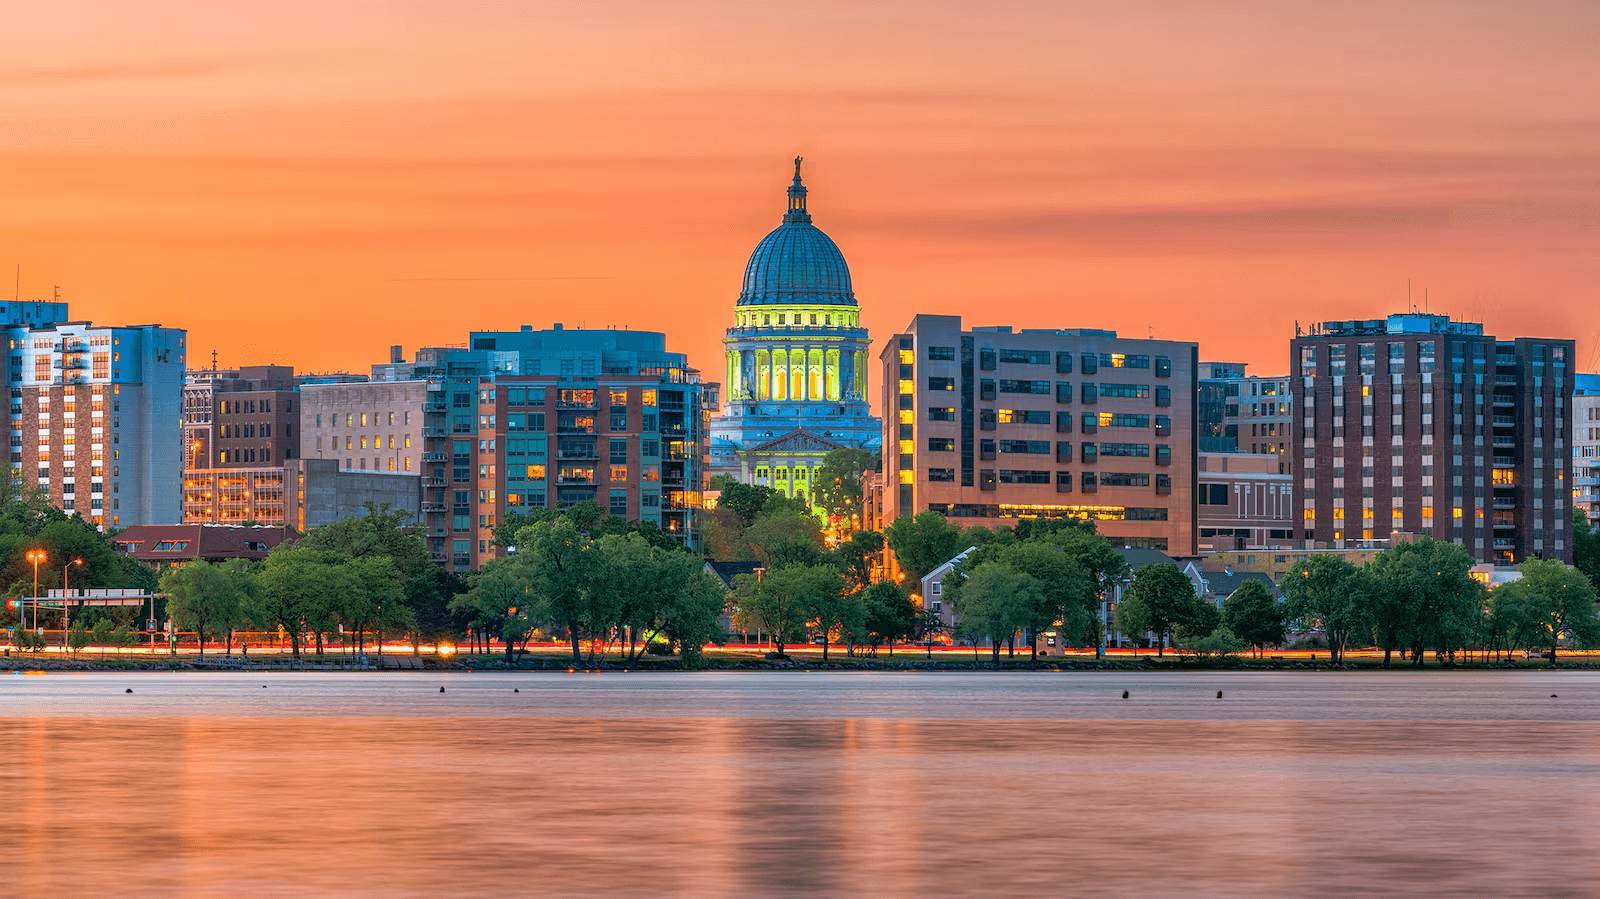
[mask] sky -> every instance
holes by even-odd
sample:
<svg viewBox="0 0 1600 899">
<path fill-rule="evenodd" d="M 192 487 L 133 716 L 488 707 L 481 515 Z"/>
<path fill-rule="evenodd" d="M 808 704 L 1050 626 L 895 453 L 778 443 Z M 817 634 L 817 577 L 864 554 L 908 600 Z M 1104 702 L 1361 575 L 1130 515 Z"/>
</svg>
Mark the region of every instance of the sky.
<svg viewBox="0 0 1600 899">
<path fill-rule="evenodd" d="M 1113 328 L 1124 334 L 1199 341 L 1201 358 L 1248 362 L 1256 374 L 1284 374 L 1295 323 L 1388 315 L 1415 305 L 1484 323 L 1492 334 L 1574 337 L 1581 369 L 1600 370 L 1600 63 L 1600 4 L 1589 2 L 1068 2 L 923 0 L 919 3 L 593 0 L 588 3 L 145 0 L 139 4 L 64 2 L 10 8 L 0 90 L 0 285 L 19 271 L 22 298 L 62 296 L 77 319 L 187 327 L 191 365 L 292 364 L 302 371 L 365 370 L 390 347 L 464 343 L 468 331 L 532 324 L 660 330 L 712 380 L 722 379 L 721 345 L 749 251 L 780 220 L 794 156 L 803 154 L 812 215 L 848 258 L 865 325 L 881 340 L 920 313 L 962 314 L 968 325 Z"/>
</svg>

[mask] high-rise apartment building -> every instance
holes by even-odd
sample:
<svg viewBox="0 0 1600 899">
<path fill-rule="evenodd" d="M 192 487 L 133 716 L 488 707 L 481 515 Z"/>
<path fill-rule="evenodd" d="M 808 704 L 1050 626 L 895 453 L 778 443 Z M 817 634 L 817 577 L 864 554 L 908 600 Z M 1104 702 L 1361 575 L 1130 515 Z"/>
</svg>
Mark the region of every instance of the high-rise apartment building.
<svg viewBox="0 0 1600 899">
<path fill-rule="evenodd" d="M 1028 330 L 994 327 L 963 329 L 958 316 L 918 315 L 902 333 L 890 337 L 880 357 L 884 388 L 884 494 L 887 520 L 932 509 L 970 524 L 1005 523 L 1032 517 L 1089 517 L 1115 544 L 1159 549 L 1177 556 L 1196 553 L 1195 438 L 1197 344 L 1185 342 L 1120 338 L 1114 332 L 1088 329 Z"/>
<path fill-rule="evenodd" d="M 683 354 L 667 351 L 664 333 L 608 329 L 567 329 L 558 322 L 551 329 L 471 332 L 467 347 L 423 348 L 412 363 L 402 362 L 396 350 L 388 363 L 373 366 L 374 386 L 404 381 L 424 385 L 418 466 L 422 479 L 422 528 L 433 557 L 456 571 L 471 568 L 496 555 L 492 532 L 504 516 L 592 500 L 608 513 L 654 522 L 693 544 L 699 539 L 694 517 L 704 485 L 709 414 L 717 408 L 718 384 L 702 382 Z"/>
<path fill-rule="evenodd" d="M 302 384 L 299 395 L 299 456 L 306 459 L 335 459 L 342 470 L 419 474 L 422 470 L 424 413 L 430 400 L 428 381 L 422 380 Z"/>
<path fill-rule="evenodd" d="M 181 410 L 186 334 L 183 330 L 150 325 L 99 327 L 86 322 L 61 322 L 28 328 L 13 340 L 13 370 L 21 370 L 21 384 L 13 401 L 14 447 L 19 447 L 22 480 L 46 488 L 52 503 L 101 527 L 124 527 L 135 524 L 173 524 L 181 521 Z"/>
<path fill-rule="evenodd" d="M 22 390 L 24 383 L 23 353 L 28 341 L 28 332 L 31 328 L 69 320 L 68 304 L 55 301 L 0 301 L 0 327 L 5 330 L 9 348 L 9 359 L 5 369 L 9 391 L 11 412 L 10 469 L 20 472 L 23 460 L 22 451 L 24 428 L 22 422 Z"/>
<path fill-rule="evenodd" d="M 1463 545 L 1482 562 L 1518 563 L 1530 557 L 1571 559 L 1569 520 L 1572 497 L 1568 470 L 1574 341 L 1525 337 L 1499 341 L 1476 323 L 1452 321 L 1447 316 L 1411 313 L 1376 320 L 1326 322 L 1291 340 L 1291 367 L 1296 392 L 1290 455 L 1297 484 L 1297 517 L 1304 540 L 1331 547 L 1356 546 L 1358 541 L 1386 541 L 1400 534 L 1424 534 Z"/>
<path fill-rule="evenodd" d="M 1600 374 L 1580 373 L 1575 376 L 1572 416 L 1572 447 L 1573 501 L 1576 507 L 1583 509 L 1592 527 L 1600 524 Z"/>
</svg>

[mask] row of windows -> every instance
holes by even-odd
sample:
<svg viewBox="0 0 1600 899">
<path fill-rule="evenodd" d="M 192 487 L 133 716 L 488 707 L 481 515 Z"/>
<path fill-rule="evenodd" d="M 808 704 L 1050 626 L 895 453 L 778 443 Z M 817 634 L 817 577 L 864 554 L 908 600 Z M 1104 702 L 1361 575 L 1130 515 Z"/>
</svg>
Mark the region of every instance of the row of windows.
<svg viewBox="0 0 1600 899">
<path fill-rule="evenodd" d="M 1081 429 L 1083 433 L 1094 433 L 1100 428 L 1151 428 L 1152 416 L 1145 414 L 1099 412 L 1084 412 L 1081 417 Z M 979 430 L 994 431 L 999 424 L 1049 425 L 1050 413 L 1044 410 L 979 410 Z M 955 409 L 951 407 L 927 407 L 926 416 L 929 422 L 955 422 Z M 1171 432 L 1171 417 L 1157 414 L 1153 419 L 1156 436 L 1169 436 Z M 1071 433 L 1073 417 L 1071 412 L 1057 412 L 1056 417 L 1056 432 Z M 909 439 L 909 412 L 904 412 L 902 420 L 903 439 Z"/>
<path fill-rule="evenodd" d="M 369 413 L 332 413 L 327 416 L 327 427 L 333 428 L 341 426 L 341 415 L 344 427 L 369 427 Z M 370 425 L 377 426 L 385 423 L 385 413 L 370 413 Z M 405 411 L 399 416 L 399 423 L 407 425 L 411 424 L 411 412 Z M 397 425 L 397 414 L 392 411 L 386 414 L 386 423 L 390 426 Z M 319 428 L 324 427 L 324 415 L 319 413 L 315 417 L 315 427 Z"/>
<path fill-rule="evenodd" d="M 1053 355 L 1048 351 L 1003 348 L 999 350 L 985 348 L 978 351 L 979 370 L 994 371 L 998 363 L 1015 364 L 1049 365 Z M 1116 353 L 1082 353 L 1079 358 L 1079 370 L 1086 374 L 1094 374 L 1101 368 L 1152 369 L 1152 357 L 1148 355 Z M 926 358 L 930 361 L 956 361 L 955 347 L 930 345 L 926 349 Z M 1057 373 L 1069 373 L 1073 371 L 1073 352 L 1060 351 L 1053 354 Z M 1166 378 L 1171 376 L 1171 362 L 1169 357 L 1158 356 L 1153 359 L 1156 377 Z"/>
</svg>

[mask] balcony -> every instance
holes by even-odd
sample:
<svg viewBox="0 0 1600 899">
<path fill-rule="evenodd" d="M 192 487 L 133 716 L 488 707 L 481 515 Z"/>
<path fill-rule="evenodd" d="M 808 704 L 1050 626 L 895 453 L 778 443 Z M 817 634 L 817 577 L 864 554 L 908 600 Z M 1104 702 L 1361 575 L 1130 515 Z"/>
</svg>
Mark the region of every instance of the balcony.
<svg viewBox="0 0 1600 899">
<path fill-rule="evenodd" d="M 1495 386 L 1506 386 L 1513 387 L 1517 386 L 1517 378 L 1513 375 L 1497 374 L 1494 380 Z"/>
<path fill-rule="evenodd" d="M 557 459 L 564 461 L 587 461 L 598 462 L 598 453 L 593 447 L 581 449 L 557 449 Z"/>
<path fill-rule="evenodd" d="M 1493 425 L 1496 427 L 1515 427 L 1517 423 L 1516 417 L 1509 415 L 1493 415 Z"/>
<path fill-rule="evenodd" d="M 1514 407 L 1516 404 L 1516 399 L 1514 394 L 1509 394 L 1495 393 L 1493 399 L 1493 405 L 1497 407 Z"/>
<path fill-rule="evenodd" d="M 1493 440 L 1493 446 L 1497 448 L 1514 448 L 1518 446 L 1518 442 L 1512 437 L 1496 436 Z"/>
<path fill-rule="evenodd" d="M 425 402 L 423 406 L 423 411 L 427 412 L 442 413 L 447 411 L 447 405 L 443 400 Z"/>
<path fill-rule="evenodd" d="M 425 438 L 439 438 L 447 436 L 447 432 L 445 428 L 436 426 L 426 426 L 421 429 L 422 436 Z"/>
<path fill-rule="evenodd" d="M 441 502 L 425 502 L 421 504 L 421 511 L 425 513 L 442 513 L 447 510 L 447 506 Z"/>
<path fill-rule="evenodd" d="M 448 455 L 441 453 L 424 453 L 421 457 L 423 462 L 444 462 L 449 460 Z"/>
<path fill-rule="evenodd" d="M 1509 550 L 1515 548 L 1515 542 L 1513 539 L 1496 537 L 1493 542 L 1494 549 L 1505 549 Z"/>
<path fill-rule="evenodd" d="M 568 486 L 596 486 L 596 481 L 594 475 L 559 474 L 556 479 L 557 485 Z"/>
<path fill-rule="evenodd" d="M 81 355 L 70 355 L 57 358 L 54 360 L 53 367 L 57 369 L 80 369 L 87 368 L 89 364 L 88 360 Z"/>
<path fill-rule="evenodd" d="M 423 478 L 424 486 L 432 488 L 441 488 L 445 487 L 447 483 L 445 479 L 434 477 Z"/>
<path fill-rule="evenodd" d="M 1495 455 L 1493 458 L 1493 466 L 1497 468 L 1514 468 L 1516 464 L 1515 456 Z"/>
</svg>

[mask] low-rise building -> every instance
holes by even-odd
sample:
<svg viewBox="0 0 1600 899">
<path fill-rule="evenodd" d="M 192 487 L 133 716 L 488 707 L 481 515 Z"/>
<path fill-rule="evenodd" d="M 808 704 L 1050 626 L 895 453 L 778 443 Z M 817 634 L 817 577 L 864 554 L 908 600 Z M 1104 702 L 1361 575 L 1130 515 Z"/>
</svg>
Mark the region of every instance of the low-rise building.
<svg viewBox="0 0 1600 899">
<path fill-rule="evenodd" d="M 343 469 L 335 459 L 293 459 L 284 464 L 284 506 L 286 523 L 301 532 L 346 518 L 365 515 L 367 503 L 405 513 L 411 521 L 421 521 L 421 478 L 415 474 L 352 470 Z"/>
<path fill-rule="evenodd" d="M 1200 453 L 1198 463 L 1197 505 L 1199 517 L 1199 551 L 1205 552 L 1291 546 L 1296 540 L 1295 502 L 1293 495 L 1293 476 L 1283 469 L 1283 457 L 1277 454 L 1221 453 Z"/>
<path fill-rule="evenodd" d="M 113 537 L 117 550 L 159 570 L 199 561 L 216 563 L 234 559 L 260 560 L 266 558 L 274 548 L 283 542 L 294 538 L 295 531 L 282 527 L 223 525 L 212 524 L 150 525 L 132 525 Z"/>
</svg>

